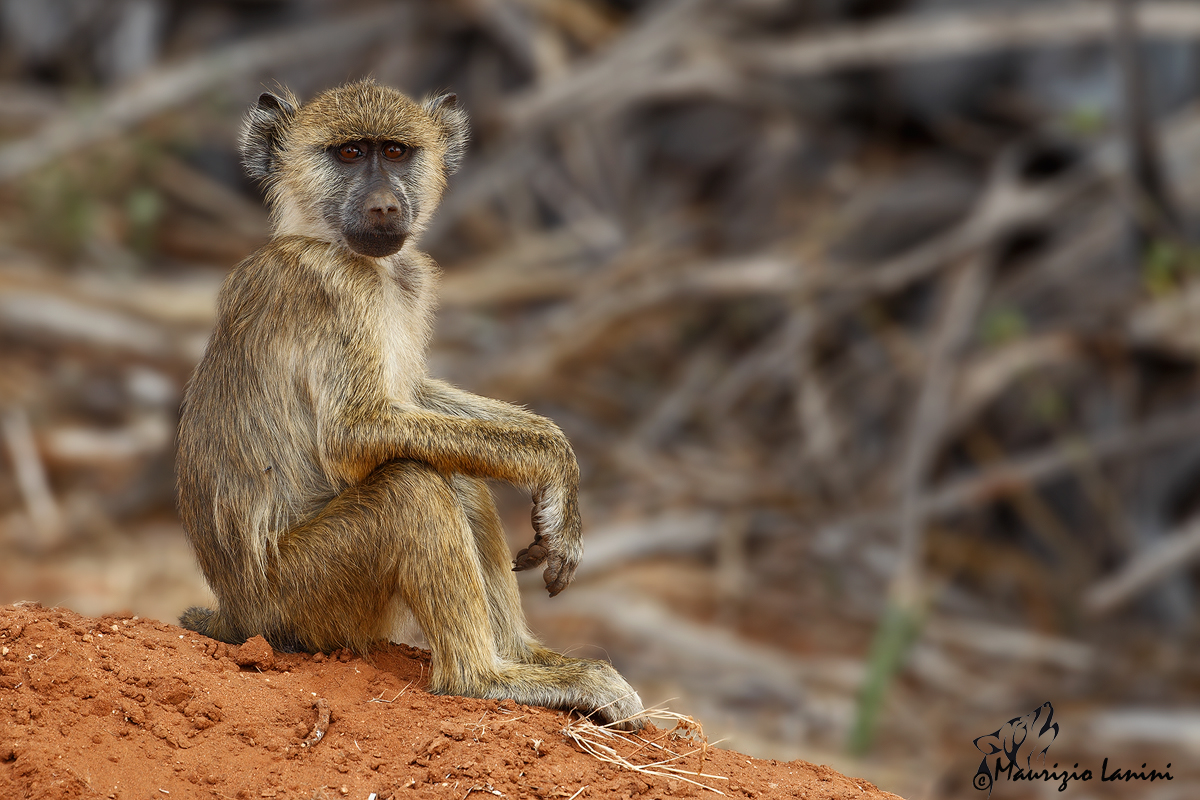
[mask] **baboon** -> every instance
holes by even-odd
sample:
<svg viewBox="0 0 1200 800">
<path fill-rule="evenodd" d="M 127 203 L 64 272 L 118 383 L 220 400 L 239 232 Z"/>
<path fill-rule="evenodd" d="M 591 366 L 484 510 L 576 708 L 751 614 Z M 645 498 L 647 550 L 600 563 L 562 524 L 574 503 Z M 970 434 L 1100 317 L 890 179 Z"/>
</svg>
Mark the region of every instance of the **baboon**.
<svg viewBox="0 0 1200 800">
<path fill-rule="evenodd" d="M 540 644 L 527 629 L 513 572 L 545 564 L 544 579 L 551 596 L 568 586 L 582 554 L 577 463 L 566 437 L 551 421 L 514 406 L 468 393 L 427 376 L 426 363 L 437 267 L 416 245 L 466 147 L 467 119 L 452 93 L 418 102 L 368 79 L 322 93 L 303 105 L 290 92 L 264 93 L 246 115 L 240 146 L 247 172 L 263 182 L 271 212 L 272 239 L 231 271 L 220 293 L 216 328 L 184 394 L 177 467 L 180 512 L 192 547 L 218 602 L 216 609 L 191 608 L 180 619 L 185 628 L 234 644 L 261 633 L 276 649 L 315 652 L 347 647 L 361 653 L 389 637 L 410 613 L 432 648 L 430 691 L 578 710 L 638 728 L 642 702 L 608 663 L 564 657 Z M 500 479 L 532 492 L 535 540 L 512 560 L 486 479 Z"/>
</svg>

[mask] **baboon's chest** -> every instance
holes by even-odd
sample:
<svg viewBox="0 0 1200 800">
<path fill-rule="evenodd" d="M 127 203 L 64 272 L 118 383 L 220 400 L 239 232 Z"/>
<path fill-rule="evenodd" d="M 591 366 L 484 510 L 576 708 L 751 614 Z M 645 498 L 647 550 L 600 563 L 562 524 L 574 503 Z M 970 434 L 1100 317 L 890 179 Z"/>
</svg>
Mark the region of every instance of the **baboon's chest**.
<svg viewBox="0 0 1200 800">
<path fill-rule="evenodd" d="M 384 389 L 393 400 L 405 403 L 411 402 L 417 385 L 425 372 L 425 350 L 427 338 L 427 312 L 416 297 L 389 280 L 380 294 L 377 318 Z"/>
</svg>

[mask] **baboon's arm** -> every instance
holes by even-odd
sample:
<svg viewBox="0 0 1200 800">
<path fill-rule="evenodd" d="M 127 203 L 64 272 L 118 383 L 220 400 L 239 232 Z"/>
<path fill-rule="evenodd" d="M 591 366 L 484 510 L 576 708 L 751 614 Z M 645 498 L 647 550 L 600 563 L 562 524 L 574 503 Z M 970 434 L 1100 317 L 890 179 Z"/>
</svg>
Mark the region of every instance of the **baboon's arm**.
<svg viewBox="0 0 1200 800">
<path fill-rule="evenodd" d="M 418 406 L 399 406 L 350 397 L 335 417 L 340 423 L 326 434 L 327 455 L 353 475 L 390 459 L 409 458 L 427 463 L 440 471 L 502 480 L 532 490 L 535 541 L 517 556 L 516 567 L 523 570 L 547 562 L 544 578 L 551 596 L 569 585 L 582 553 L 580 520 L 577 501 L 578 465 L 568 440 L 553 423 L 509 404 L 472 395 L 437 381 L 429 381 L 418 390 Z"/>
<path fill-rule="evenodd" d="M 456 416 L 500 421 L 547 433 L 554 436 L 562 436 L 561 430 L 551 421 L 516 405 L 470 393 L 439 380 L 427 378 L 418 389 L 416 402 L 429 409 Z M 532 543 L 518 552 L 514 560 L 514 569 L 520 571 L 536 567 L 552 555 L 543 536 L 539 532 Z M 539 514 L 538 497 L 535 493 L 533 516 L 536 528 Z"/>
<path fill-rule="evenodd" d="M 467 392 L 438 379 L 426 378 L 417 390 L 417 402 L 425 408 L 449 415 L 479 419 L 485 419 L 527 426 L 531 429 L 561 436 L 561 431 L 554 423 L 519 406 Z"/>
</svg>

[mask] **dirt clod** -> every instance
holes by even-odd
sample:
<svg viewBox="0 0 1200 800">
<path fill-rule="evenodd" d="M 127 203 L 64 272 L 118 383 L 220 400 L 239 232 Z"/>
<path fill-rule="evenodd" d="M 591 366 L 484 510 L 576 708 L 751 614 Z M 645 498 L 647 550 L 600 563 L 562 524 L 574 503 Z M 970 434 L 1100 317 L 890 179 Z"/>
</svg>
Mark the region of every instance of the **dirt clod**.
<svg viewBox="0 0 1200 800">
<path fill-rule="evenodd" d="M 248 667 L 255 667 L 261 670 L 268 670 L 274 667 L 275 662 L 273 650 L 262 636 L 255 636 L 238 647 L 235 661 L 239 666 Z"/>
</svg>

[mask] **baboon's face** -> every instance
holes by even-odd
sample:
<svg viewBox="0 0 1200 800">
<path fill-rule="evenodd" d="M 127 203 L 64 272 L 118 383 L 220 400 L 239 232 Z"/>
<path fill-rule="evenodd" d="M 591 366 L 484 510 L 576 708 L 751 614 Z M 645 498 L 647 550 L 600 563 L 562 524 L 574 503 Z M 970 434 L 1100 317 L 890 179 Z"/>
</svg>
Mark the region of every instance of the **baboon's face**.
<svg viewBox="0 0 1200 800">
<path fill-rule="evenodd" d="M 357 253 L 373 257 L 384 257 L 399 251 L 410 234 L 416 210 L 413 195 L 406 187 L 412 182 L 410 163 L 415 147 L 408 143 L 392 140 L 359 139 L 330 147 L 327 153 L 335 180 L 329 196 L 321 205 L 322 216 L 342 237 L 348 247 Z"/>
<path fill-rule="evenodd" d="M 292 95 L 263 94 L 248 114 L 242 138 L 243 159 L 250 174 L 266 183 L 277 235 L 298 235 L 342 243 L 357 254 L 378 258 L 394 254 L 425 228 L 445 186 L 445 177 L 457 167 L 466 145 L 467 121 L 452 93 L 417 103 L 400 93 L 366 80 L 322 93 L 307 104 L 299 104 Z"/>
</svg>

